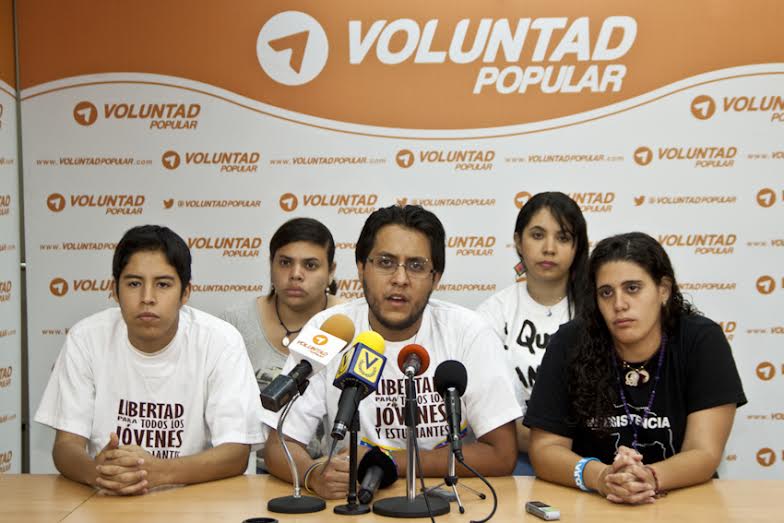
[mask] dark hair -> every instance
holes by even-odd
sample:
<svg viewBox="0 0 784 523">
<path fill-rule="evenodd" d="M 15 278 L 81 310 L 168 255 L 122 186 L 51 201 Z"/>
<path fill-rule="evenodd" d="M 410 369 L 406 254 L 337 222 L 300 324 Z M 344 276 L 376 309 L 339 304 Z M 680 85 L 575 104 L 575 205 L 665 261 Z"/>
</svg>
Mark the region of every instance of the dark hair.
<svg viewBox="0 0 784 523">
<path fill-rule="evenodd" d="M 580 342 L 569 364 L 569 394 L 579 424 L 584 425 L 591 419 L 599 419 L 609 416 L 614 412 L 613 403 L 618 400 L 616 390 L 617 378 L 613 360 L 615 353 L 611 336 L 597 303 L 596 278 L 599 269 L 606 263 L 617 261 L 633 262 L 644 270 L 658 286 L 665 279 L 671 284 L 670 297 L 661 310 L 661 321 L 663 332 L 671 336 L 678 327 L 681 316 L 698 314 L 696 308 L 684 299 L 679 289 L 671 262 L 663 247 L 651 236 L 639 231 L 609 237 L 599 242 L 590 256 L 588 272 L 588 283 L 591 293 L 580 316 Z M 598 427 L 600 432 L 606 432 L 603 427 Z"/>
<path fill-rule="evenodd" d="M 177 234 L 167 227 L 155 225 L 144 225 L 131 228 L 125 233 L 115 248 L 112 265 L 112 272 L 115 283 L 115 290 L 119 296 L 119 285 L 120 275 L 129 262 L 132 255 L 138 252 L 153 252 L 158 251 L 164 254 L 168 263 L 176 270 L 181 284 L 181 297 L 185 291 L 191 280 L 191 253 L 185 241 Z"/>
<path fill-rule="evenodd" d="M 568 233 L 572 236 L 575 246 L 575 255 L 569 270 L 569 278 L 567 286 L 567 296 L 570 312 L 573 306 L 576 315 L 579 315 L 583 308 L 587 292 L 586 288 L 588 257 L 589 248 L 586 222 L 578 205 L 567 195 L 561 192 L 541 192 L 533 196 L 520 210 L 516 220 L 514 232 L 521 237 L 524 230 L 534 215 L 541 209 L 548 209 L 564 232 Z"/>
<path fill-rule="evenodd" d="M 328 269 L 331 268 L 334 262 L 335 248 L 335 243 L 332 235 L 328 228 L 322 223 L 316 219 L 304 217 L 289 220 L 280 226 L 273 235 L 269 242 L 270 262 L 271 264 L 277 250 L 293 242 L 302 241 L 312 243 L 324 247 L 327 254 Z M 337 293 L 337 284 L 334 279 L 329 285 L 328 291 L 333 295 Z M 270 294 L 274 294 L 274 288 L 273 287 Z"/>
<path fill-rule="evenodd" d="M 363 227 L 356 245 L 355 256 L 356 262 L 364 265 L 374 245 L 377 232 L 386 225 L 398 225 L 416 230 L 422 233 L 429 239 L 433 266 L 436 273 L 443 274 L 445 266 L 445 231 L 442 224 L 435 214 L 417 205 L 394 205 L 374 211 L 367 219 Z"/>
</svg>

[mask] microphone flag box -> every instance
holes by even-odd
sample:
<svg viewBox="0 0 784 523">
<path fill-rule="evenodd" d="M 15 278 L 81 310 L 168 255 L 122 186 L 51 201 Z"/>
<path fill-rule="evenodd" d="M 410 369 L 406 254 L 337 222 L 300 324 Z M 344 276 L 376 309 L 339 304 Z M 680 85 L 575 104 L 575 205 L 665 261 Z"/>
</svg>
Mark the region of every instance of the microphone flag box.
<svg viewBox="0 0 784 523">
<path fill-rule="evenodd" d="M 354 350 L 347 352 L 343 355 L 333 383 L 337 388 L 344 389 L 347 381 L 355 380 L 360 382 L 372 390 L 376 390 L 379 381 L 386 363 L 386 357 L 360 342 L 354 345 Z"/>
<path fill-rule="evenodd" d="M 307 360 L 312 365 L 314 373 L 319 371 L 326 367 L 340 352 L 346 345 L 346 341 L 314 327 L 305 327 L 288 348 L 293 355 L 295 360 Z"/>
</svg>

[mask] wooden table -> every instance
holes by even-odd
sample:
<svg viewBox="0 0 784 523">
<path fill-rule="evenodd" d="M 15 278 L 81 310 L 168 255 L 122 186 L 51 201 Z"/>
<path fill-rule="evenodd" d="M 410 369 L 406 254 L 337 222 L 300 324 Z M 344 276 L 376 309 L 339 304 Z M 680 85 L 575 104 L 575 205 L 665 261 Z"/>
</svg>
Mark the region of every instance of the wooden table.
<svg viewBox="0 0 784 523">
<path fill-rule="evenodd" d="M 268 516 L 276 518 L 281 522 L 350 521 L 365 522 L 394 520 L 372 514 L 356 517 L 338 516 L 332 512 L 332 507 L 344 501 L 328 501 L 326 511 L 302 515 L 271 514 L 265 509 L 268 498 L 291 494 L 291 486 L 268 476 L 244 476 L 187 487 L 162 489 L 139 497 L 118 498 L 97 496 L 92 489 L 55 476 L 37 475 L 0 475 L 0 522 L 44 521 L 133 523 L 146 522 L 207 522 L 224 521 L 238 523 L 249 517 Z M 717 480 L 698 486 L 673 492 L 649 506 L 624 506 L 611 504 L 598 496 L 524 477 L 491 478 L 501 500 L 493 522 L 537 522 L 542 521 L 524 512 L 524 503 L 528 500 L 542 500 L 560 509 L 562 521 L 592 523 L 699 522 L 784 522 L 784 481 L 743 481 Z M 491 498 L 482 501 L 467 492 L 462 495 L 467 514 L 461 515 L 453 502 L 450 514 L 436 518 L 439 522 L 458 521 L 465 523 L 485 517 L 491 508 Z M 404 494 L 404 482 L 398 482 L 390 489 L 382 491 L 379 497 Z M 485 487 L 476 479 L 460 479 L 467 484 L 485 491 Z M 437 480 L 428 479 L 429 486 Z"/>
<path fill-rule="evenodd" d="M 0 475 L 0 522 L 38 522 L 61 521 L 94 494 L 94 489 L 71 481 L 58 475 Z"/>
</svg>

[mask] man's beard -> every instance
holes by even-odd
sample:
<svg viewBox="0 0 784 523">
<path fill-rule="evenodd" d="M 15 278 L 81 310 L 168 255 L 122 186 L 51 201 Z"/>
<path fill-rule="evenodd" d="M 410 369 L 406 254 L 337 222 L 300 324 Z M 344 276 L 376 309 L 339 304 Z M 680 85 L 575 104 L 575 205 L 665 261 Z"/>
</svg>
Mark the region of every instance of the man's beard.
<svg viewBox="0 0 784 523">
<path fill-rule="evenodd" d="M 377 303 L 372 299 L 370 299 L 371 294 L 367 290 L 366 280 L 363 278 L 362 283 L 363 291 L 371 313 L 376 320 L 386 329 L 397 331 L 404 331 L 418 322 L 423 316 L 425 308 L 429 302 L 429 299 L 432 293 L 432 288 L 428 294 L 422 306 L 419 310 L 413 310 L 409 316 L 397 322 L 392 322 L 385 319 L 381 314 Z"/>
</svg>

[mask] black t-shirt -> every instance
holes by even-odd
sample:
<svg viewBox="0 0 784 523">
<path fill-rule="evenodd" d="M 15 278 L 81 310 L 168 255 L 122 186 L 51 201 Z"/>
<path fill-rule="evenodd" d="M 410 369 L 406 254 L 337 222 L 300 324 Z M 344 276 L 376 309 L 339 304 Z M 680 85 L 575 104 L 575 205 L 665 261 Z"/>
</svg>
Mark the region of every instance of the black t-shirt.
<svg viewBox="0 0 784 523">
<path fill-rule="evenodd" d="M 638 425 L 638 450 L 643 456 L 643 463 L 654 463 L 668 458 L 680 451 L 686 430 L 686 418 L 692 412 L 732 403 L 739 407 L 747 402 L 729 345 L 719 325 L 702 316 L 683 316 L 677 331 L 668 337 L 663 365 L 652 408 L 644 423 L 640 425 L 653 386 L 659 359 L 658 351 L 645 365 L 651 379 L 635 388 L 622 384 L 632 419 Z M 610 436 L 602 436 L 590 428 L 567 422 L 575 419 L 569 398 L 567 386 L 567 361 L 577 345 L 581 331 L 574 321 L 562 326 L 551 339 L 541 365 L 524 420 L 526 426 L 537 428 L 573 439 L 572 450 L 579 455 L 598 458 L 605 463 L 611 463 L 619 445 L 631 447 L 633 439 L 633 427 L 619 398 L 615 403 L 615 413 L 609 420 Z M 615 396 L 619 396 L 617 379 L 613 377 Z M 622 378 L 625 372 L 619 365 Z"/>
</svg>

